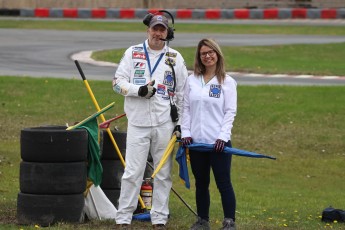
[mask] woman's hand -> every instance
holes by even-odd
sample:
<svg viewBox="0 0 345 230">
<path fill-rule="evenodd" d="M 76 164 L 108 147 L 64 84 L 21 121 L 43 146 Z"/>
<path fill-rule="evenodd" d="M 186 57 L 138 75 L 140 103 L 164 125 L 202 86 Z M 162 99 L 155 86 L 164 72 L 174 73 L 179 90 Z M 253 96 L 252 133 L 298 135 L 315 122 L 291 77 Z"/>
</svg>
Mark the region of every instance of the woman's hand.
<svg viewBox="0 0 345 230">
<path fill-rule="evenodd" d="M 219 152 L 217 153 L 223 152 L 225 144 L 225 141 L 221 140 L 222 139 L 217 139 L 215 143 L 214 148 L 215 152 Z"/>
<path fill-rule="evenodd" d="M 190 146 L 193 142 L 192 138 L 190 137 L 189 137 L 182 138 L 182 141 L 183 147 L 188 147 L 189 144 Z"/>
</svg>

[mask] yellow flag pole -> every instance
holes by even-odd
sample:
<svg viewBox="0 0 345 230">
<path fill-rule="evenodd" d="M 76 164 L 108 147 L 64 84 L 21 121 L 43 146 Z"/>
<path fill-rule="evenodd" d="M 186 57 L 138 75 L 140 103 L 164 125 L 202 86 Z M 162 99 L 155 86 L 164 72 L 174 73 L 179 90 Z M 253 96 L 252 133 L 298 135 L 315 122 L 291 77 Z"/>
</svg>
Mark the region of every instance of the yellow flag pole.
<svg viewBox="0 0 345 230">
<path fill-rule="evenodd" d="M 81 76 L 89 94 L 98 112 L 101 110 L 97 101 L 95 97 L 81 68 L 78 61 L 76 60 L 75 59 L 75 63 Z M 109 136 L 111 141 L 114 146 L 119 158 L 125 168 L 125 162 L 120 151 L 112 134 L 110 128 L 106 128 L 106 130 Z M 141 206 L 144 210 L 146 207 L 140 195 L 139 196 L 139 201 L 141 205 Z M 103 122 L 107 121 L 106 120 L 103 114 L 100 114 L 100 117 L 102 121 Z"/>
<path fill-rule="evenodd" d="M 151 177 L 152 178 L 156 177 L 155 176 L 162 167 L 166 162 L 168 158 L 172 152 L 174 148 L 174 145 L 176 141 L 177 140 L 176 135 L 173 135 L 167 146 L 165 151 L 157 167 L 153 173 Z"/>
</svg>

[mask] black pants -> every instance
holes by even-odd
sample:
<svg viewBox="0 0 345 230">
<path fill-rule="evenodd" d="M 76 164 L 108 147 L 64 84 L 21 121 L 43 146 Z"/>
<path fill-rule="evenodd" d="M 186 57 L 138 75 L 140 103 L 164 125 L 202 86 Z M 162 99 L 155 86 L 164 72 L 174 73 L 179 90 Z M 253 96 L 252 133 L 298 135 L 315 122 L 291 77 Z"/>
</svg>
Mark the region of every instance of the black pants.
<svg viewBox="0 0 345 230">
<path fill-rule="evenodd" d="M 209 220 L 210 194 L 209 195 L 210 174 L 211 167 L 212 169 L 217 187 L 220 193 L 223 208 L 224 218 L 231 218 L 235 221 L 236 200 L 235 195 L 231 181 L 231 173 L 230 175 L 231 168 L 232 154 L 209 152 L 198 152 L 190 150 L 189 154 L 190 156 L 191 169 L 195 178 L 196 194 L 196 200 L 197 210 L 198 216 L 205 220 Z M 230 141 L 225 145 L 231 147 L 231 143 Z"/>
</svg>

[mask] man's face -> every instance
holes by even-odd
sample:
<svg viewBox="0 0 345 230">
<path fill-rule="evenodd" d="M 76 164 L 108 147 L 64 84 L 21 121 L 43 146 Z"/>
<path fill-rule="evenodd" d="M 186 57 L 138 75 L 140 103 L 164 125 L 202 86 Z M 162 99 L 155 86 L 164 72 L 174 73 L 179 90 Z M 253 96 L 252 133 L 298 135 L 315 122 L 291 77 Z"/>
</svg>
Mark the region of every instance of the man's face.
<svg viewBox="0 0 345 230">
<path fill-rule="evenodd" d="M 148 34 L 149 42 L 150 46 L 154 46 L 150 48 L 154 48 L 161 47 L 162 49 L 162 46 L 164 43 L 165 42 L 159 39 L 166 39 L 167 35 L 167 30 L 164 26 L 160 25 L 155 25 L 155 26 L 148 28 Z"/>
</svg>

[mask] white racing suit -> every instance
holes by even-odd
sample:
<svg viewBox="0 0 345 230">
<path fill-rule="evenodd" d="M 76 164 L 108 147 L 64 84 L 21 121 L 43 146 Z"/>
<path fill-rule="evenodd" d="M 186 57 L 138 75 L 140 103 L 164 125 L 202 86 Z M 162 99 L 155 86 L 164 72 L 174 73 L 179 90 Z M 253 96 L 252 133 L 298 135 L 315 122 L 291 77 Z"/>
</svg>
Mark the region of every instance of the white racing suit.
<svg viewBox="0 0 345 230">
<path fill-rule="evenodd" d="M 173 89 L 174 83 L 172 71 L 168 61 L 173 65 L 176 75 L 175 95 L 172 97 L 178 109 L 179 118 L 181 118 L 181 112 L 183 100 L 183 90 L 186 79 L 188 75 L 184 60 L 179 52 L 166 46 L 159 52 L 150 50 L 147 39 L 145 42 L 150 62 L 151 68 L 153 70 L 162 52 L 163 55 L 155 70 L 151 76 L 142 43 L 131 47 L 126 50 L 117 70 L 113 82 L 113 88 L 115 92 L 125 96 L 124 109 L 128 119 L 126 155 L 125 159 L 126 163 L 125 171 L 121 183 L 121 190 L 118 211 L 116 215 L 116 220 L 117 224 L 130 224 L 132 219 L 133 212 L 137 209 L 138 197 L 140 190 L 146 165 L 147 158 L 150 151 L 153 158 L 154 168 L 158 165 L 170 140 L 174 127 L 181 122 L 173 123 L 170 114 L 170 101 L 168 91 Z M 172 182 L 170 174 L 172 166 L 172 157 L 170 157 L 165 165 L 159 170 L 154 179 L 154 184 L 151 215 L 151 220 L 152 224 L 166 224 L 169 213 L 168 203 Z M 140 86 L 147 84 L 154 80 L 155 82 L 154 86 L 157 90 L 154 96 L 149 99 L 138 96 L 138 91 Z"/>
</svg>

